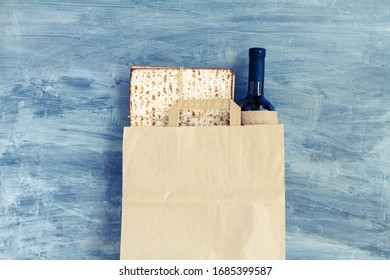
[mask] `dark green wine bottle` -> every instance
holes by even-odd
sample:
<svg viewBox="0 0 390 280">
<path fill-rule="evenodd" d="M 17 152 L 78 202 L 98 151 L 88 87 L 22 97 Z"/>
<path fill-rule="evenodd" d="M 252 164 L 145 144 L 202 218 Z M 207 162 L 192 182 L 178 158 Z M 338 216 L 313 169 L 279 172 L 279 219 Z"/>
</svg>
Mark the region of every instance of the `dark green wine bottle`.
<svg viewBox="0 0 390 280">
<path fill-rule="evenodd" d="M 264 83 L 265 61 L 266 49 L 262 48 L 249 48 L 249 63 L 248 86 L 248 91 L 247 95 L 239 104 L 242 111 L 255 111 L 260 110 L 275 111 L 273 106 L 264 96 Z"/>
</svg>

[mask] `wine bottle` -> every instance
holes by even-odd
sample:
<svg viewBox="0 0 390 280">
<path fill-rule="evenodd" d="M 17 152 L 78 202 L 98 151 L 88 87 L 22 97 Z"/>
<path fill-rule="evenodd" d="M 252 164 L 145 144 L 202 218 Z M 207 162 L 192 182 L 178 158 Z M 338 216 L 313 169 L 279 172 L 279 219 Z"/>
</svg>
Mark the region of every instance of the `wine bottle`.
<svg viewBox="0 0 390 280">
<path fill-rule="evenodd" d="M 249 48 L 249 62 L 248 85 L 248 91 L 247 95 L 239 104 L 242 111 L 253 111 L 260 110 L 275 111 L 273 106 L 264 96 L 264 83 L 265 61 L 266 49 L 262 48 Z"/>
</svg>

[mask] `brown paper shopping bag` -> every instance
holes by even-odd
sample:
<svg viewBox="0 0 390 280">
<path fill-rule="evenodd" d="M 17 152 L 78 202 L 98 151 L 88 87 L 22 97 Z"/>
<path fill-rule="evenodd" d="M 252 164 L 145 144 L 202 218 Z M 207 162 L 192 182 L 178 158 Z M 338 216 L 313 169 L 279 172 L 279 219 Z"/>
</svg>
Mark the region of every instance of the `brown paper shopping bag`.
<svg viewBox="0 0 390 280">
<path fill-rule="evenodd" d="M 255 121 L 246 121 L 246 125 L 240 126 L 240 109 L 233 101 L 226 99 L 218 100 L 183 100 L 174 105 L 169 112 L 169 127 L 128 127 L 124 129 L 123 152 L 123 189 L 121 259 L 285 259 L 285 207 L 284 184 L 284 147 L 283 124 L 265 124 L 257 125 Z M 227 108 L 230 107 L 230 126 L 196 127 L 178 127 L 179 111 L 184 108 L 200 109 L 207 108 Z"/>
</svg>

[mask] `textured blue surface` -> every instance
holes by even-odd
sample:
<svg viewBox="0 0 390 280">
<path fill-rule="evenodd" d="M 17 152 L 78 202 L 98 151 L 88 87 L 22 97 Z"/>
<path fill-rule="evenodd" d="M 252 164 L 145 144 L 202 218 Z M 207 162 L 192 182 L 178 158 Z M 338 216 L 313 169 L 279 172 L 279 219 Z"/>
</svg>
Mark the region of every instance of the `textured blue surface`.
<svg viewBox="0 0 390 280">
<path fill-rule="evenodd" d="M 247 53 L 249 47 L 265 47 L 267 51 L 265 88 L 267 98 L 278 108 L 281 122 L 285 124 L 287 259 L 390 259 L 390 81 L 390 1 L 337 0 L 157 1 L 4 1 L 0 1 L 0 259 L 119 259 L 121 199 L 121 152 L 122 130 L 128 123 L 128 95 L 129 65 L 142 65 L 232 68 L 236 74 L 236 97 L 241 100 L 246 89 Z"/>
</svg>

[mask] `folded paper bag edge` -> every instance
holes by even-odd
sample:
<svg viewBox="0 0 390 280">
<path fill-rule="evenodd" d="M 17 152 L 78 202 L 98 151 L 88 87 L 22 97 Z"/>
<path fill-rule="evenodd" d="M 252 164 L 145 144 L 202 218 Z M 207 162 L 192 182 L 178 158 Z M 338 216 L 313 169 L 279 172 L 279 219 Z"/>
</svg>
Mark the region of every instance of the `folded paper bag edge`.
<svg viewBox="0 0 390 280">
<path fill-rule="evenodd" d="M 180 100 L 171 106 L 168 112 L 168 127 L 179 127 L 179 114 L 182 109 L 191 109 L 196 110 L 200 109 L 204 110 L 219 109 L 227 109 L 229 112 L 230 118 L 230 126 L 241 126 L 241 109 L 232 99 L 224 98 L 218 99 L 184 99 Z"/>
<path fill-rule="evenodd" d="M 241 114 L 241 124 L 244 125 L 252 125 L 271 124 L 279 124 L 278 119 L 278 115 L 277 111 L 242 111 Z"/>
</svg>

